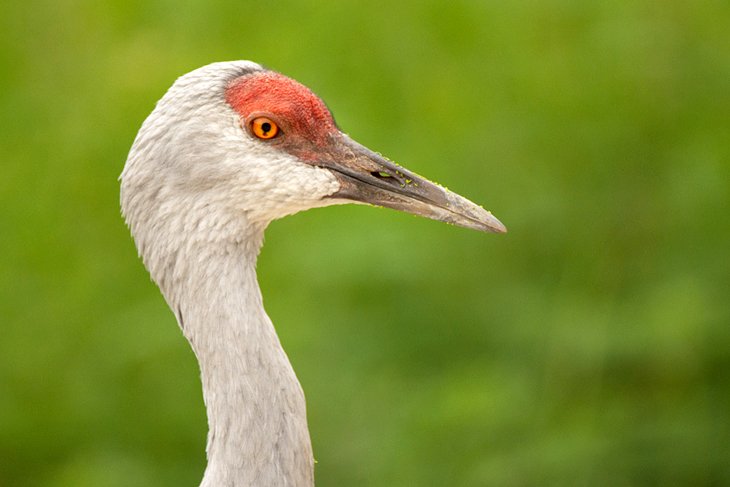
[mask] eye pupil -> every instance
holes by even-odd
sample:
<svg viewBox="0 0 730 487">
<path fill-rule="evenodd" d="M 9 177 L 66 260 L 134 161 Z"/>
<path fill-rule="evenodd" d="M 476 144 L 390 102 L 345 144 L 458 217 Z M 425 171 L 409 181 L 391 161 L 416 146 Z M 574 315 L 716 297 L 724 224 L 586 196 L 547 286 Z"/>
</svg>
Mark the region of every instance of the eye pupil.
<svg viewBox="0 0 730 487">
<path fill-rule="evenodd" d="M 271 124 L 267 122 L 265 122 L 261 125 L 261 129 L 262 131 L 265 135 L 268 134 L 271 130 Z"/>
</svg>

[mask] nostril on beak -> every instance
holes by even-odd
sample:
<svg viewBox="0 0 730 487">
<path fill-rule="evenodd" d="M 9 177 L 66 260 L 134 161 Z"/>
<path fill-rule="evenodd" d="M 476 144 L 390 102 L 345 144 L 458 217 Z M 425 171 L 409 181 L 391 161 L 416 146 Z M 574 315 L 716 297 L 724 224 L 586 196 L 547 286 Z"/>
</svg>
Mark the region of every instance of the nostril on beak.
<svg viewBox="0 0 730 487">
<path fill-rule="evenodd" d="M 382 170 L 377 171 L 372 171 L 370 174 L 377 179 L 381 180 L 389 184 L 394 185 L 398 185 L 402 188 L 412 183 L 412 180 L 406 178 L 404 174 L 397 170 L 396 169 L 395 174 Z"/>
</svg>

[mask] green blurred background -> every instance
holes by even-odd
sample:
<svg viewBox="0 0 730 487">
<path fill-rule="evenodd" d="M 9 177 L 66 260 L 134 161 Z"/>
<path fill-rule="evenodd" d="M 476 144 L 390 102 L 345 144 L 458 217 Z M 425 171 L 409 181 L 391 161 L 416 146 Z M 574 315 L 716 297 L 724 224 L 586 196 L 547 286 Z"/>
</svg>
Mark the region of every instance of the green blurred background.
<svg viewBox="0 0 730 487">
<path fill-rule="evenodd" d="M 0 161 L 0 486 L 196 486 L 203 474 L 206 425 L 196 362 L 167 307 L 142 266 L 118 210 L 118 177 L 137 128 L 176 76 L 213 61 L 250 58 L 304 82 L 327 101 L 342 128 L 364 144 L 492 209 L 511 230 L 506 236 L 485 235 L 385 210 L 351 206 L 316 210 L 273 223 L 258 266 L 265 302 L 307 394 L 318 486 L 537 486 L 730 485 L 730 5 L 727 1 L 625 0 L 590 2 L 571 0 L 353 2 L 89 1 L 4 2 L 0 10 Z"/>
</svg>

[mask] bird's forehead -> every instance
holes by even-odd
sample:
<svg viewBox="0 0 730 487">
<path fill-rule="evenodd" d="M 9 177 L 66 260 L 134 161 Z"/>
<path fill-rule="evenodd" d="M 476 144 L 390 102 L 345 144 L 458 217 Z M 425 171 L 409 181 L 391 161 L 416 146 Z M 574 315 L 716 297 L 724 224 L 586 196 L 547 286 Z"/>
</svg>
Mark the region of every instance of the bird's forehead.
<svg viewBox="0 0 730 487">
<path fill-rule="evenodd" d="M 307 130 L 328 131 L 335 128 L 335 122 L 329 110 L 321 99 L 314 94 L 311 90 L 294 80 L 275 72 L 266 71 L 242 76 L 232 81 L 226 89 L 226 100 L 233 109 L 244 118 L 255 112 L 268 112 L 283 118 L 298 129 Z"/>
</svg>

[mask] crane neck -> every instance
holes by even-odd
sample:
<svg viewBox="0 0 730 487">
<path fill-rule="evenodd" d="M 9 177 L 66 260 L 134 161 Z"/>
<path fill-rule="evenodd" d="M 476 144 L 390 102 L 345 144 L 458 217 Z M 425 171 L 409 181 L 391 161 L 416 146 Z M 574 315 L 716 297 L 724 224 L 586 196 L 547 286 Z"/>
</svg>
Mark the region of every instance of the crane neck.
<svg viewBox="0 0 730 487">
<path fill-rule="evenodd" d="M 249 238 L 216 242 L 188 242 L 175 256 L 173 279 L 161 286 L 199 362 L 209 428 L 207 447 L 208 463 L 201 487 L 278 486 L 313 486 L 313 459 L 306 418 L 305 399 L 300 385 L 276 334 L 273 324 L 265 312 L 255 270 L 258 253 L 263 240 L 263 229 L 250 229 Z"/>
</svg>

